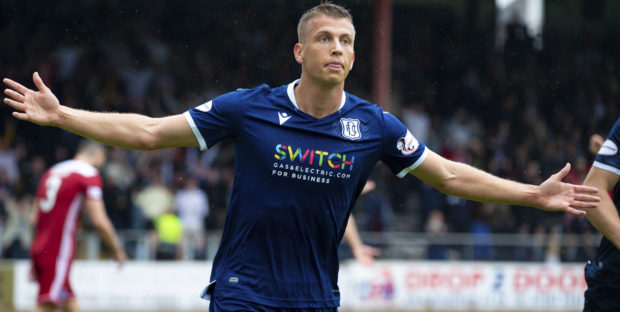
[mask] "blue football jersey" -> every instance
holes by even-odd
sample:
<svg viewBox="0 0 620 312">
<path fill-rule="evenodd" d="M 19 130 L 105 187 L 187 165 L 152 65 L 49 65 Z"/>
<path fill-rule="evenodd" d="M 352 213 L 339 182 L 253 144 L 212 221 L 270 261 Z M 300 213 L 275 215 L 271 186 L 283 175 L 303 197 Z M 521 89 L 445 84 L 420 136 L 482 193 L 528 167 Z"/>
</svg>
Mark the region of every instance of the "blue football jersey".
<svg viewBox="0 0 620 312">
<path fill-rule="evenodd" d="M 601 147 L 592 166 L 615 173 L 616 175 L 620 175 L 620 155 L 618 152 L 618 146 L 620 146 L 620 119 L 618 119 L 604 143 Z M 620 251 L 607 239 L 603 237 L 597 253 L 597 257 L 595 264 L 600 267 L 607 266 L 615 272 L 620 273 Z M 613 200 L 616 207 L 620 207 L 620 187 L 615 186 L 613 196 Z M 615 284 L 619 287 L 620 284 Z"/>
<path fill-rule="evenodd" d="M 381 160 L 395 173 L 402 177 L 423 162 L 427 154 L 427 148 L 413 136 L 399 120 L 379 107 L 345 92 L 337 112 L 322 118 L 316 118 L 299 110 L 292 90 L 299 81 L 272 89 L 265 85 L 250 89 L 242 89 L 222 95 L 189 111 L 184 114 L 202 149 L 209 148 L 225 138 L 231 139 L 235 148 L 234 179 L 231 196 L 220 245 L 214 260 L 211 276 L 214 286 L 205 296 L 234 298 L 273 307 L 292 308 L 338 307 L 339 303 L 338 274 L 339 264 L 337 252 L 352 208 L 376 163 Z"/>
</svg>

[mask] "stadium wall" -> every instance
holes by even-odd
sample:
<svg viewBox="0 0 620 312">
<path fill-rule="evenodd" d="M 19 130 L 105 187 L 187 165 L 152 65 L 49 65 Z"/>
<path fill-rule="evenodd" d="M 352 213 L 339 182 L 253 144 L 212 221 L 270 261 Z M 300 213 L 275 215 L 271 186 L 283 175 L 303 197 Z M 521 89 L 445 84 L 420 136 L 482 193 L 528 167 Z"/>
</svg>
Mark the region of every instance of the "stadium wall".
<svg viewBox="0 0 620 312">
<path fill-rule="evenodd" d="M 342 263 L 339 283 L 342 296 L 342 311 L 580 311 L 586 286 L 583 275 L 583 264 L 560 264 L 481 262 L 379 261 L 374 267 L 365 267 L 353 262 Z M 208 311 L 208 302 L 199 298 L 199 294 L 209 279 L 211 262 L 131 262 L 119 269 L 115 262 L 108 261 L 76 261 L 71 272 L 72 283 L 84 311 Z M 36 284 L 28 279 L 29 264 L 26 260 L 0 265 L 0 307 L 12 306 L 17 310 L 33 310 L 37 289 Z M 12 300 L 5 299 L 12 294 Z"/>
</svg>

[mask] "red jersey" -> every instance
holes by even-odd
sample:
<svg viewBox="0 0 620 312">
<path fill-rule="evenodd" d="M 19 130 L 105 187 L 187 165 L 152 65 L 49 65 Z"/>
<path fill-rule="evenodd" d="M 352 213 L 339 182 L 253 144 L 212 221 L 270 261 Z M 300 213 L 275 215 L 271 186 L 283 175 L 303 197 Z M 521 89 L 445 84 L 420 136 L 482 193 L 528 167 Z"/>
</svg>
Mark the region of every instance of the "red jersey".
<svg viewBox="0 0 620 312">
<path fill-rule="evenodd" d="M 85 196 L 92 199 L 102 199 L 102 182 L 98 170 L 93 166 L 83 161 L 74 159 L 61 162 L 55 165 L 46 172 L 39 183 L 36 196 L 39 216 L 34 240 L 31 249 L 31 256 L 56 259 L 70 262 L 73 257 L 73 252 L 76 238 L 76 229 L 82 201 Z"/>
</svg>

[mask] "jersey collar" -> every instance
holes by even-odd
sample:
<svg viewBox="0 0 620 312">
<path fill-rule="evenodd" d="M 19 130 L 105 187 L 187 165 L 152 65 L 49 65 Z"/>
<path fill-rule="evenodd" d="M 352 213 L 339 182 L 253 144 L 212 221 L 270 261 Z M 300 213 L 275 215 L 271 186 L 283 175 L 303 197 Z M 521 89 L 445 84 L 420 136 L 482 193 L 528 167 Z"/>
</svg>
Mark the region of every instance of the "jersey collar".
<svg viewBox="0 0 620 312">
<path fill-rule="evenodd" d="M 297 79 L 289 84 L 287 88 L 287 94 L 290 100 L 297 110 L 299 110 L 299 108 L 296 102 L 294 91 L 295 86 L 299 85 L 301 79 Z M 346 92 L 343 91 L 341 101 L 341 103 L 338 109 L 339 112 L 342 109 L 346 102 Z"/>
</svg>

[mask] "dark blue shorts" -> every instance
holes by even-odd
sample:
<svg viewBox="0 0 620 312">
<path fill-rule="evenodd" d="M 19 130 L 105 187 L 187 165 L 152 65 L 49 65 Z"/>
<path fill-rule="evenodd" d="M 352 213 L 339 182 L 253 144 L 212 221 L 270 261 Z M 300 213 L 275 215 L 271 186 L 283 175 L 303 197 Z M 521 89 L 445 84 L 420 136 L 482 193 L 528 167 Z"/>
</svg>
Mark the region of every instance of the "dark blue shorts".
<svg viewBox="0 0 620 312">
<path fill-rule="evenodd" d="M 212 312 L 337 312 L 337 308 L 327 308 L 305 309 L 276 308 L 264 306 L 253 303 L 243 301 L 236 299 L 227 298 L 223 298 L 218 296 L 214 296 L 210 302 L 209 311 Z"/>
<path fill-rule="evenodd" d="M 618 294 L 610 294 L 606 295 L 602 294 L 595 297 L 586 295 L 585 300 L 583 312 L 613 312 L 620 311 L 620 300 L 616 299 Z"/>
<path fill-rule="evenodd" d="M 602 268 L 591 262 L 589 262 L 585 268 L 585 277 L 588 287 L 585 293 L 585 299 L 583 312 L 613 312 L 620 311 L 620 275 L 605 268 Z"/>
</svg>

